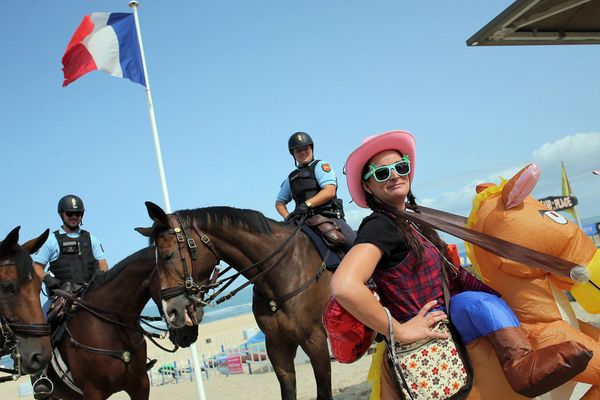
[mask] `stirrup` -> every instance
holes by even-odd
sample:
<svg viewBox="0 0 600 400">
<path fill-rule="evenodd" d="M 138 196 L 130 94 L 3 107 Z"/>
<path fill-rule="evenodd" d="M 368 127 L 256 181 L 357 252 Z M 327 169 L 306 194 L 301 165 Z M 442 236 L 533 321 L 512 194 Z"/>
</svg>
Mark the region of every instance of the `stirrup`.
<svg viewBox="0 0 600 400">
<path fill-rule="evenodd" d="M 54 386 L 51 380 L 45 375 L 41 375 L 33 384 L 32 387 L 33 391 L 34 399 L 38 400 L 45 399 L 49 399 L 54 390 Z"/>
</svg>

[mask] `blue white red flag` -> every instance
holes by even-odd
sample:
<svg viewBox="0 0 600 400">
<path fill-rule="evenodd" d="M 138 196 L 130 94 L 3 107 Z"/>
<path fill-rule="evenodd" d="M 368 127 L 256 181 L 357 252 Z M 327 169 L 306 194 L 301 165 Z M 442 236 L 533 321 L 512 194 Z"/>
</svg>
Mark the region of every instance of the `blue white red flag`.
<svg viewBox="0 0 600 400">
<path fill-rule="evenodd" d="M 134 15 L 130 13 L 92 13 L 91 15 L 85 16 L 70 40 L 62 60 L 64 76 L 63 87 L 68 85 L 83 75 L 91 71 L 100 70 L 116 77 L 126 78 L 136 83 L 146 86 L 144 77 L 141 53 L 135 25 Z"/>
</svg>

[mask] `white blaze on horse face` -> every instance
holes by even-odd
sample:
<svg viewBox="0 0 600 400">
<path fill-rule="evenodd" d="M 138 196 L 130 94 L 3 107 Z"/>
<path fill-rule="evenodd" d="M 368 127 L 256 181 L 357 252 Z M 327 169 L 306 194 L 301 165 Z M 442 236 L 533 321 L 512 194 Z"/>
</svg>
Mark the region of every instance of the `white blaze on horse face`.
<svg viewBox="0 0 600 400">
<path fill-rule="evenodd" d="M 551 219 L 555 222 L 559 224 L 563 225 L 568 223 L 568 221 L 565 217 L 554 211 L 546 211 L 544 215 L 548 216 Z"/>
<path fill-rule="evenodd" d="M 168 312 L 167 304 L 166 300 L 161 300 L 161 301 L 163 312 L 166 317 L 168 323 L 172 323 L 174 321 L 175 317 L 174 315 L 169 315 Z"/>
</svg>

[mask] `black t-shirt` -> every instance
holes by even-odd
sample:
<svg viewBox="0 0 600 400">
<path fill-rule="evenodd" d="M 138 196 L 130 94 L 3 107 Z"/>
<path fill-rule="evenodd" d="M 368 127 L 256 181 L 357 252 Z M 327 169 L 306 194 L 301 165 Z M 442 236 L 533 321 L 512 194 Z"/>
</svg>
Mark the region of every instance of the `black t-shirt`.
<svg viewBox="0 0 600 400">
<path fill-rule="evenodd" d="M 364 219 L 359 227 L 356 240 L 353 244 L 368 243 L 375 245 L 383 251 L 383 256 L 375 268 L 389 268 L 395 266 L 405 258 L 409 251 L 408 244 L 404 236 L 400 231 L 394 221 L 384 214 L 378 212 L 374 212 Z"/>
</svg>

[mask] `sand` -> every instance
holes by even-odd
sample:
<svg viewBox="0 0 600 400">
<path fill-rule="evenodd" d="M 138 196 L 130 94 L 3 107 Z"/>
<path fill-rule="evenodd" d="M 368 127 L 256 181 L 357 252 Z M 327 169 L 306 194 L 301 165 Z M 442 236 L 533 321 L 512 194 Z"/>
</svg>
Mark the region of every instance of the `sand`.
<svg viewBox="0 0 600 400">
<path fill-rule="evenodd" d="M 248 367 L 243 365 L 244 374 L 227 376 L 210 367 L 208 380 L 204 371 L 202 380 L 207 400 L 233 399 L 240 400 L 267 400 L 279 398 L 279 386 L 274 373 L 265 366 L 263 372 L 248 374 Z M 201 325 L 197 346 L 200 359 L 207 359 L 220 351 L 221 346 L 232 349 L 241 344 L 249 337 L 257 331 L 253 315 L 247 314 Z M 332 379 L 334 398 L 338 400 L 369 399 L 370 387 L 366 381 L 371 357 L 365 356 L 354 364 L 346 364 L 332 363 Z M 183 400 L 198 399 L 196 382 L 191 382 L 188 374 L 181 375 L 178 383 L 170 376 L 166 376 L 164 385 L 161 376 L 156 371 L 153 375 L 153 384 L 150 394 L 150 400 Z M 297 357 L 297 391 L 299 400 L 315 399 L 316 395 L 316 386 L 311 366 L 303 359 L 302 354 Z M 189 349 L 181 349 L 173 354 L 161 350 L 149 342 L 148 347 L 150 357 L 158 359 L 154 372 L 159 366 L 176 361 L 178 368 L 187 367 L 191 356 Z M 23 377 L 17 381 L 0 384 L 0 400 L 19 399 L 18 393 L 19 385 L 28 383 L 28 378 Z M 579 317 L 600 326 L 600 315 L 591 315 L 584 312 L 574 303 L 572 303 Z M 585 386 L 579 385 L 572 399 L 578 399 L 587 390 Z M 124 393 L 117 393 L 109 398 L 117 400 L 130 398 Z M 255 372 L 259 369 L 260 364 L 252 364 Z M 166 339 L 162 343 L 169 347 L 170 342 Z M 32 396 L 20 397 L 29 400 Z M 547 400 L 546 396 L 539 400 Z"/>
</svg>

